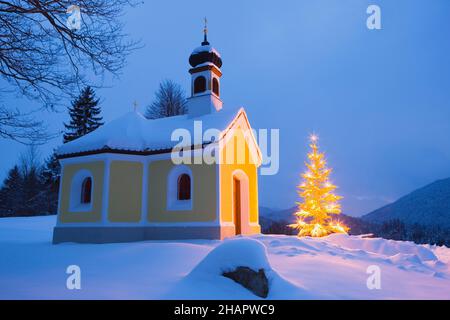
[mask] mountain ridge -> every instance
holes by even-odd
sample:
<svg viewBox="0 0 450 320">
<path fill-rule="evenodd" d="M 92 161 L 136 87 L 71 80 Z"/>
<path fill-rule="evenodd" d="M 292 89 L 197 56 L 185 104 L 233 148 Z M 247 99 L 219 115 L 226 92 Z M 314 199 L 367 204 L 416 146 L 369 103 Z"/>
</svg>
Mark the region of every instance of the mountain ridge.
<svg viewBox="0 0 450 320">
<path fill-rule="evenodd" d="M 450 227 L 450 178 L 440 179 L 413 191 L 403 196 L 394 202 L 373 211 L 361 217 L 363 220 L 374 223 L 382 223 L 389 220 L 398 219 L 402 221 L 406 224 L 420 224 L 430 226 Z"/>
</svg>

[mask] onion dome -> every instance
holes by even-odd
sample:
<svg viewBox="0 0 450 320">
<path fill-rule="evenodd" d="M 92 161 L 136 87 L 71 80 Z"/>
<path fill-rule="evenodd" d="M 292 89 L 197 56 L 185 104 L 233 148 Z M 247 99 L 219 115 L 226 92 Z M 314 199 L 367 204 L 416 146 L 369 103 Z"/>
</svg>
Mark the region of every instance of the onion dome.
<svg viewBox="0 0 450 320">
<path fill-rule="evenodd" d="M 207 39 L 207 30 L 205 27 L 204 34 L 204 40 L 201 44 L 201 46 L 194 49 L 192 53 L 189 58 L 189 62 L 192 67 L 195 68 L 201 65 L 208 64 L 213 64 L 220 69 L 222 65 L 222 60 L 220 55 L 217 50 L 213 48 L 210 44 Z"/>
</svg>

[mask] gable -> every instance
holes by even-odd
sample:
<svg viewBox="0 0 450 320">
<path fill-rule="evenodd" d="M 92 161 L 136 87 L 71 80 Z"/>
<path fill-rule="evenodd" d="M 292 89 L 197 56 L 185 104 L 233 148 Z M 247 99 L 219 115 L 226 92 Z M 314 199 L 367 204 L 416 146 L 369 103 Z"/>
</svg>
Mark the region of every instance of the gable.
<svg viewBox="0 0 450 320">
<path fill-rule="evenodd" d="M 241 163 L 243 162 L 253 164 L 259 167 L 262 161 L 262 155 L 244 109 L 241 108 L 235 118 L 231 122 L 226 129 L 222 131 L 220 138 L 220 151 L 221 149 L 220 163 L 226 164 L 230 164 L 230 160 L 234 162 L 231 164 Z"/>
</svg>

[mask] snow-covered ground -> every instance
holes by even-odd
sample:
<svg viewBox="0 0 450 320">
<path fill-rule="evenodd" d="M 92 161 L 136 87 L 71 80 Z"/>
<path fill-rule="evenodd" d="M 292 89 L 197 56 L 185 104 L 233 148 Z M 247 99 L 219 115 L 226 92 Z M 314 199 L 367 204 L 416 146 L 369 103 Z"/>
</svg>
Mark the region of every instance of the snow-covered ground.
<svg viewBox="0 0 450 320">
<path fill-rule="evenodd" d="M 319 239 L 299 239 L 293 236 L 261 235 L 248 238 L 240 237 L 223 242 L 202 240 L 184 241 L 149 241 L 145 242 L 95 245 L 79 244 L 51 244 L 52 228 L 55 223 L 55 217 L 14 218 L 0 219 L 0 299 L 223 299 L 257 299 L 252 293 L 231 280 L 220 275 L 222 271 L 241 264 L 256 268 L 265 268 L 270 282 L 270 299 L 450 299 L 450 249 L 444 247 L 424 246 L 381 239 L 366 239 L 343 235 L 336 235 Z M 81 269 L 81 290 L 67 290 L 66 285 L 66 268 L 70 265 L 78 265 Z M 368 277 L 367 268 L 372 265 L 379 266 L 381 273 L 381 289 L 368 290 L 366 283 Z"/>
</svg>

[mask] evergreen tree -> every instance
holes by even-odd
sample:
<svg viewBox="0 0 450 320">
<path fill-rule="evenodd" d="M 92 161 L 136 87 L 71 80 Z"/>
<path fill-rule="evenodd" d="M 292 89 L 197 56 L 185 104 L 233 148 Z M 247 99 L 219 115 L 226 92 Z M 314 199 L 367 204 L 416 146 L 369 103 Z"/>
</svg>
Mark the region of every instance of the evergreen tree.
<svg viewBox="0 0 450 320">
<path fill-rule="evenodd" d="M 299 196 L 304 200 L 298 203 L 298 212 L 295 214 L 298 218 L 297 223 L 291 225 L 291 227 L 299 230 L 298 236 L 308 236 L 319 237 L 327 235 L 331 233 L 346 233 L 349 229 L 343 225 L 332 221 L 331 215 L 337 215 L 341 213 L 340 206 L 338 202 L 342 197 L 335 195 L 333 191 L 337 188 L 329 180 L 331 169 L 327 168 L 323 153 L 318 152 L 317 140 L 317 136 L 313 135 L 310 138 L 311 142 L 310 146 L 312 150 L 308 155 L 309 163 L 306 162 L 307 172 L 302 175 L 304 181 L 297 187 Z"/>
<path fill-rule="evenodd" d="M 0 216 L 14 216 L 16 212 L 15 209 L 22 205 L 22 193 L 23 181 L 21 173 L 18 166 L 16 165 L 9 171 L 7 177 L 6 177 L 0 190 Z"/>
<path fill-rule="evenodd" d="M 392 219 L 387 221 L 386 221 L 381 225 L 381 229 L 380 232 L 383 238 L 391 239 L 396 240 L 402 240 L 406 239 L 407 233 L 406 226 L 404 222 L 403 222 L 399 219 Z"/>
<path fill-rule="evenodd" d="M 40 178 L 40 168 L 32 166 L 29 170 L 23 172 L 23 181 L 22 192 L 23 200 L 22 204 L 18 206 L 16 211 L 16 215 L 22 216 L 26 216 L 41 215 L 44 208 L 43 200 L 45 195 Z"/>
<path fill-rule="evenodd" d="M 186 106 L 187 100 L 184 92 L 180 85 L 170 80 L 164 80 L 160 85 L 158 90 L 155 94 L 155 100 L 147 108 L 145 115 L 148 119 L 154 119 L 167 117 L 179 115 L 186 113 Z"/>
<path fill-rule="evenodd" d="M 88 86 L 82 90 L 78 98 L 73 101 L 72 105 L 69 109 L 70 120 L 69 124 L 65 124 L 66 132 L 63 137 L 63 142 L 66 143 L 76 139 L 95 130 L 103 124 L 100 114 L 102 109 L 98 106 L 99 100 L 95 96 L 95 91 L 90 87 Z"/>
<path fill-rule="evenodd" d="M 0 216 L 28 216 L 54 214 L 56 213 L 58 196 L 60 167 L 57 159 L 55 153 L 47 159 L 43 166 L 39 160 L 39 155 L 35 146 L 32 146 L 20 156 L 19 165 L 14 166 L 9 172 L 0 189 Z"/>
<path fill-rule="evenodd" d="M 55 152 L 50 156 L 49 156 L 45 162 L 41 175 L 43 184 L 51 187 L 52 190 L 58 190 L 59 186 L 60 170 L 61 170 L 60 165 Z"/>
<path fill-rule="evenodd" d="M 51 156 L 47 158 L 41 171 L 41 180 L 43 187 L 44 195 L 43 202 L 44 208 L 44 212 L 51 214 L 55 214 L 57 209 L 58 196 L 60 179 L 60 172 L 61 168 L 55 152 Z"/>
</svg>

